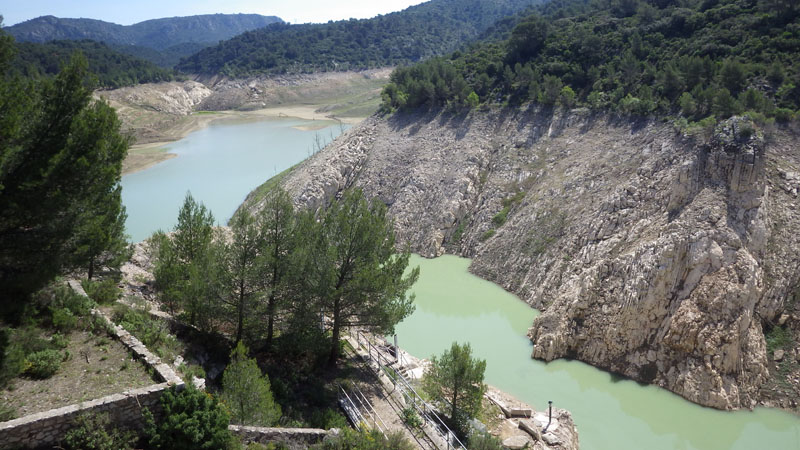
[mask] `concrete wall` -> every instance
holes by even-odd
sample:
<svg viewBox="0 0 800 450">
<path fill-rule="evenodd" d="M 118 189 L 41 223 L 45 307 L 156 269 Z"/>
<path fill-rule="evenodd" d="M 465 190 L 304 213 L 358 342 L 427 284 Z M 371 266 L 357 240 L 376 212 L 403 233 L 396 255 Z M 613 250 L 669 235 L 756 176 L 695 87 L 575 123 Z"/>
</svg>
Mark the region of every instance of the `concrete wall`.
<svg viewBox="0 0 800 450">
<path fill-rule="evenodd" d="M 121 428 L 140 429 L 143 423 L 142 408 L 148 408 L 158 417 L 161 413 L 160 398 L 164 391 L 174 385 L 181 389 L 185 386 L 183 381 L 168 364 L 164 364 L 159 358 L 151 353 L 139 340 L 122 328 L 113 324 L 98 310 L 93 310 L 92 314 L 108 322 L 110 334 L 126 346 L 135 357 L 148 367 L 152 368 L 156 377 L 162 382 L 150 386 L 107 396 L 94 400 L 51 410 L 0 423 L 0 449 L 19 448 L 31 448 L 57 445 L 62 438 L 65 432 L 72 427 L 77 416 L 86 413 L 109 413 L 114 424 Z M 86 295 L 79 283 L 73 280 L 69 282 L 70 287 L 79 294 Z"/>
</svg>

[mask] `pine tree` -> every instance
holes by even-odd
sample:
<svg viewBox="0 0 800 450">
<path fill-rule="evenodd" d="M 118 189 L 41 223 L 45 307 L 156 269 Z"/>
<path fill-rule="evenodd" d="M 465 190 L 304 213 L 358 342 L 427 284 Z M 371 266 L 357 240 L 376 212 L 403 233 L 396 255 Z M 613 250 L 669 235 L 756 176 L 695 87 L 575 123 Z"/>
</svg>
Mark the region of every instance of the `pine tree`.
<svg viewBox="0 0 800 450">
<path fill-rule="evenodd" d="M 73 263 L 72 252 L 80 238 L 76 233 L 92 214 L 113 216 L 119 207 L 118 198 L 107 195 L 118 188 L 122 161 L 127 151 L 128 140 L 119 133 L 120 124 L 112 108 L 103 102 L 92 100 L 92 84 L 88 76 L 86 59 L 78 54 L 52 79 L 23 80 L 8 73 L 13 52 L 13 40 L 0 31 L 0 177 L 0 297 L 6 299 L 4 306 L 20 306 L 29 296 Z"/>
<path fill-rule="evenodd" d="M 226 307 L 225 318 L 235 326 L 235 344 L 240 343 L 245 336 L 245 331 L 252 319 L 261 293 L 262 263 L 265 246 L 261 226 L 247 211 L 243 210 L 234 215 L 230 222 L 232 234 L 230 241 L 221 245 L 221 258 L 218 262 L 221 276 L 218 297 Z"/>
<path fill-rule="evenodd" d="M 156 250 L 156 257 L 154 273 L 156 288 L 162 301 L 173 311 L 181 309 L 188 315 L 189 323 L 205 331 L 213 329 L 214 320 L 217 313 L 217 305 L 213 298 L 219 281 L 217 260 L 222 253 L 212 245 L 214 237 L 213 216 L 202 203 L 197 202 L 188 192 L 179 213 L 178 222 L 171 237 L 159 231 L 150 238 Z"/>
<path fill-rule="evenodd" d="M 274 336 L 275 320 L 280 310 L 287 300 L 287 281 L 292 262 L 292 254 L 296 245 L 294 232 L 295 218 L 292 203 L 287 193 L 282 188 L 277 188 L 268 194 L 260 218 L 265 248 L 264 253 L 264 289 L 266 293 L 266 312 L 267 320 L 266 343 L 267 347 L 271 347 Z"/>
<path fill-rule="evenodd" d="M 368 203 L 360 189 L 353 189 L 345 192 L 340 200 L 334 202 L 323 212 L 319 221 L 305 219 L 307 228 L 303 232 L 306 247 L 302 252 L 306 261 L 300 265 L 306 287 L 304 297 L 313 299 L 317 308 L 330 320 L 332 329 L 328 364 L 335 364 L 339 356 L 339 341 L 342 328 L 350 326 L 368 327 L 380 333 L 390 333 L 396 324 L 413 312 L 413 298 L 407 297 L 406 292 L 418 277 L 419 269 L 415 268 L 409 275 L 403 276 L 409 260 L 409 252 L 396 253 L 393 224 L 386 216 L 386 206 L 376 201 Z"/>
<path fill-rule="evenodd" d="M 483 383 L 486 361 L 472 358 L 471 347 L 469 343 L 461 345 L 454 342 L 449 350 L 445 351 L 440 357 L 431 357 L 431 366 L 423 380 L 423 388 L 440 407 L 447 411 L 450 418 L 462 431 L 466 431 L 466 425 L 469 418 L 475 417 L 480 410 L 482 398 L 487 386 Z"/>
<path fill-rule="evenodd" d="M 280 406 L 274 401 L 270 387 L 270 382 L 267 374 L 262 374 L 255 360 L 247 357 L 247 348 L 240 342 L 231 354 L 231 360 L 223 374 L 223 391 L 221 397 L 222 401 L 230 408 L 232 422 L 239 425 L 272 426 L 277 422 L 281 415 Z"/>
</svg>

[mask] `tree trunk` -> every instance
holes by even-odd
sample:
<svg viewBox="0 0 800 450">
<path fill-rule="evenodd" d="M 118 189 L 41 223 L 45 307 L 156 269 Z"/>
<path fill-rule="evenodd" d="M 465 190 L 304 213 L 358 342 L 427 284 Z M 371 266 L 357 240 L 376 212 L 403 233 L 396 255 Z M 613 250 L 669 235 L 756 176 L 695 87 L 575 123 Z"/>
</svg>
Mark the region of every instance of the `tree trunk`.
<svg viewBox="0 0 800 450">
<path fill-rule="evenodd" d="M 236 339 L 234 345 L 236 345 L 242 340 L 243 330 L 243 326 L 245 307 L 244 280 L 243 279 L 240 283 L 239 301 L 238 308 L 238 319 Z"/>
<path fill-rule="evenodd" d="M 454 388 L 452 402 L 451 419 L 452 419 L 454 423 L 458 420 L 456 419 L 457 407 L 457 397 L 458 391 L 457 386 Z"/>
<path fill-rule="evenodd" d="M 329 366 L 335 366 L 339 356 L 340 321 L 339 315 L 340 315 L 339 307 L 340 303 L 340 299 L 337 297 L 334 302 L 333 319 L 333 324 L 332 337 L 329 360 L 328 362 Z"/>
<path fill-rule="evenodd" d="M 267 335 L 266 346 L 268 349 L 271 348 L 273 339 L 274 315 L 275 305 L 275 297 L 274 292 L 269 295 L 267 310 L 268 319 L 267 330 Z"/>
<path fill-rule="evenodd" d="M 92 257 L 90 257 L 88 269 L 88 273 L 87 277 L 89 281 L 90 280 L 93 278 L 94 270 L 94 258 Z"/>
</svg>

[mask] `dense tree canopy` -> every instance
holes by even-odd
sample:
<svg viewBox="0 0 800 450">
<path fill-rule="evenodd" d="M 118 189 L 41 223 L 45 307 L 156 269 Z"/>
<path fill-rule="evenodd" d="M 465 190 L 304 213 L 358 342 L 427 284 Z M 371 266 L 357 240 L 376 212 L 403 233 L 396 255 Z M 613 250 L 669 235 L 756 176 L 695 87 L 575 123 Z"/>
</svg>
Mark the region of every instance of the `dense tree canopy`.
<svg viewBox="0 0 800 450">
<path fill-rule="evenodd" d="M 466 93 L 475 92 L 482 103 L 537 101 L 545 105 L 584 106 L 640 115 L 655 113 L 679 115 L 692 122 L 711 117 L 721 119 L 747 111 L 760 118 L 790 119 L 800 105 L 800 10 L 796 3 L 777 0 L 685 0 L 681 1 L 631 0 L 554 0 L 541 6 L 535 14 L 517 24 L 507 41 L 476 45 L 468 52 L 396 70 L 389 85 L 385 88 L 383 109 L 468 105 Z"/>
<path fill-rule="evenodd" d="M 98 87 L 107 88 L 115 88 L 143 83 L 169 81 L 174 78 L 172 71 L 157 66 L 153 63 L 143 59 L 121 53 L 102 43 L 87 40 L 73 41 L 52 41 L 45 43 L 37 43 L 25 42 L 16 44 L 17 48 L 17 57 L 13 65 L 24 75 L 30 77 L 57 74 L 63 64 L 74 52 L 79 51 L 85 55 L 88 61 L 88 70 L 97 77 Z"/>
<path fill-rule="evenodd" d="M 328 362 L 333 363 L 337 361 L 342 328 L 353 326 L 365 327 L 381 333 L 391 332 L 394 326 L 413 311 L 412 299 L 405 294 L 418 277 L 418 267 L 406 274 L 410 253 L 396 251 L 393 226 L 382 203 L 367 201 L 360 190 L 349 190 L 322 210 L 294 212 L 287 193 L 277 188 L 269 194 L 261 212 L 253 217 L 242 209 L 229 222 L 230 232 L 213 233 L 210 216 L 203 206 L 188 195 L 179 215 L 179 222 L 172 237 L 159 232 L 154 236 L 157 252 L 155 275 L 160 298 L 171 310 L 184 311 L 189 322 L 205 330 L 228 331 L 236 342 L 270 346 L 275 334 L 295 336 L 300 346 L 307 335 L 313 335 L 308 344 L 319 347 L 321 321 L 330 332 L 330 342 L 325 344 Z"/>
<path fill-rule="evenodd" d="M 463 44 L 478 37 L 498 20 L 538 3 L 539 0 L 434 0 L 398 12 L 362 20 L 353 19 L 322 24 L 291 25 L 282 23 L 270 25 L 262 29 L 251 31 L 201 51 L 181 61 L 175 68 L 186 73 L 226 74 L 232 77 L 261 73 L 277 73 L 325 70 L 351 70 L 390 66 L 417 61 L 453 51 Z"/>
<path fill-rule="evenodd" d="M 331 203 L 318 219 L 309 211 L 303 219 L 305 225 L 299 231 L 305 240 L 302 251 L 302 263 L 298 269 L 302 274 L 304 300 L 312 302 L 316 310 L 322 311 L 331 322 L 331 336 L 329 363 L 335 363 L 339 356 L 339 342 L 341 329 L 351 326 L 366 327 L 385 334 L 391 332 L 396 324 L 413 312 L 413 298 L 407 297 L 406 292 L 420 275 L 417 267 L 404 277 L 409 258 L 409 252 L 396 254 L 393 224 L 386 214 L 386 206 L 376 201 L 368 202 L 360 189 L 353 189 L 345 192 L 342 198 Z"/>
<path fill-rule="evenodd" d="M 10 70 L 14 50 L 12 39 L 0 33 L 0 171 L 0 294 L 7 306 L 23 302 L 29 294 L 40 288 L 63 269 L 75 265 L 73 255 L 78 248 L 87 244 L 86 239 L 92 240 L 89 221 L 100 216 L 113 223 L 121 214 L 118 191 L 122 162 L 127 152 L 128 140 L 119 133 L 120 124 L 113 110 L 104 102 L 92 100 L 92 87 L 87 81 L 87 61 L 78 54 L 53 78 L 21 78 Z M 98 254 L 104 244 L 87 253 Z"/>
</svg>

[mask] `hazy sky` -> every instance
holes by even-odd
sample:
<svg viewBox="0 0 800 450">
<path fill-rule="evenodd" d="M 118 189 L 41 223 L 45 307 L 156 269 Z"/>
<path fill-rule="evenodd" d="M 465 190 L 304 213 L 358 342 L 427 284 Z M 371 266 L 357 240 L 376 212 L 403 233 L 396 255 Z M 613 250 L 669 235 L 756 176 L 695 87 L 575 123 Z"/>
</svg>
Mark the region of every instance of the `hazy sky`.
<svg viewBox="0 0 800 450">
<path fill-rule="evenodd" d="M 64 18 L 91 18 L 126 25 L 156 18 L 218 13 L 252 13 L 277 16 L 290 23 L 321 22 L 352 18 L 366 18 L 404 9 L 409 6 L 423 2 L 423 0 L 228 0 L 146 0 L 142 1 L 84 0 L 4 0 L 0 6 L 0 15 L 4 16 L 3 24 L 7 26 L 44 15 L 51 15 Z"/>
</svg>

